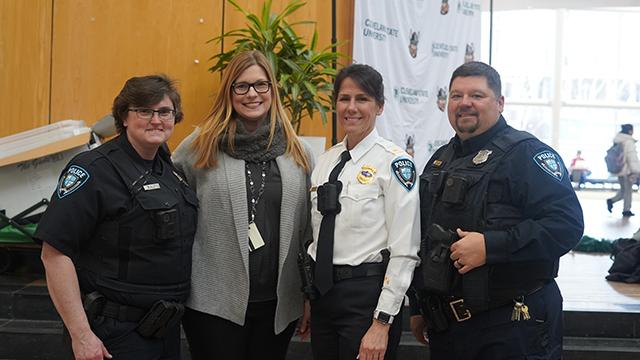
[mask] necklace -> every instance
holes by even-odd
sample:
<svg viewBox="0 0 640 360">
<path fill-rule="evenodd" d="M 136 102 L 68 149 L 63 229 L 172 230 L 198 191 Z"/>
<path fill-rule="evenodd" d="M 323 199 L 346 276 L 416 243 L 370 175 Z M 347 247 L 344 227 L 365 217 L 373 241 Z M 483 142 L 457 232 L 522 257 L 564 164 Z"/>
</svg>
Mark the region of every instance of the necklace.
<svg viewBox="0 0 640 360">
<path fill-rule="evenodd" d="M 249 187 L 251 198 L 251 217 L 249 222 L 250 224 L 254 222 L 256 213 L 256 207 L 264 192 L 265 185 L 266 179 L 266 166 L 267 164 L 264 160 L 261 164 L 261 181 L 260 186 L 256 193 L 251 171 L 247 162 L 245 162 L 245 166 L 248 182 L 249 180 Z"/>
</svg>

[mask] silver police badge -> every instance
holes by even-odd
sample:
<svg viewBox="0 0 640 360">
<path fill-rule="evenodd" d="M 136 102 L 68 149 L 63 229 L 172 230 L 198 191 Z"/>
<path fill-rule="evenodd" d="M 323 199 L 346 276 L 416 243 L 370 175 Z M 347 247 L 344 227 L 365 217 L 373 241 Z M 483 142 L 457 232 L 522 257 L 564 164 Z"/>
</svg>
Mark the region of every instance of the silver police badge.
<svg viewBox="0 0 640 360">
<path fill-rule="evenodd" d="M 472 160 L 473 164 L 478 165 L 479 165 L 487 161 L 489 156 L 492 154 L 492 150 L 482 149 L 484 150 L 480 150 Z"/>
</svg>

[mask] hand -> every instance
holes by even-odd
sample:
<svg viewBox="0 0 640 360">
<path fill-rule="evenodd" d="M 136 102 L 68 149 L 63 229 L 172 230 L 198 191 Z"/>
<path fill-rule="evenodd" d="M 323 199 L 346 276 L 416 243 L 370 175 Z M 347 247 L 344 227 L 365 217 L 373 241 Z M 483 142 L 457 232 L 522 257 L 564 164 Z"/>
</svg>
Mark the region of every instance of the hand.
<svg viewBox="0 0 640 360">
<path fill-rule="evenodd" d="M 72 348 L 76 360 L 103 360 L 104 358 L 111 359 L 112 355 L 108 351 L 102 342 L 91 330 L 87 330 L 75 338 L 72 338 Z"/>
<path fill-rule="evenodd" d="M 483 234 L 476 232 L 467 232 L 458 228 L 457 231 L 460 239 L 452 244 L 451 249 L 451 254 L 450 258 L 454 261 L 454 265 L 460 274 L 464 274 L 477 267 L 483 266 L 486 262 L 486 256 L 485 239 Z"/>
<path fill-rule="evenodd" d="M 298 334 L 301 340 L 305 340 L 309 337 L 311 333 L 310 322 L 311 315 L 310 314 L 310 303 L 308 299 L 305 299 L 303 309 L 303 315 L 299 323 L 299 327 Z"/>
<path fill-rule="evenodd" d="M 412 315 L 410 318 L 410 328 L 413 334 L 417 341 L 425 345 L 428 345 L 429 341 L 426 335 L 425 331 L 426 323 L 422 315 Z"/>
<path fill-rule="evenodd" d="M 391 324 L 384 324 L 374 319 L 371 326 L 363 337 L 361 341 L 359 352 L 357 359 L 362 360 L 383 360 L 386 350 L 388 342 L 388 334 Z"/>
</svg>

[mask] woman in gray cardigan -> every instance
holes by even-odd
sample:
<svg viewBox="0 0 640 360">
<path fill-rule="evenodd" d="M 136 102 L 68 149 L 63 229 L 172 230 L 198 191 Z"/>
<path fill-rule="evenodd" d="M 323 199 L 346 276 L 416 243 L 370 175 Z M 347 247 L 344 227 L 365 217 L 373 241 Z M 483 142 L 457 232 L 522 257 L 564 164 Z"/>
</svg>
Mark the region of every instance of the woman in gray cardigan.
<svg viewBox="0 0 640 360">
<path fill-rule="evenodd" d="M 310 240 L 308 187 L 312 160 L 307 150 L 297 138 L 279 99 L 276 79 L 266 58 L 258 50 L 239 53 L 228 65 L 221 80 L 221 90 L 216 96 L 212 110 L 202 125 L 183 141 L 174 153 L 174 163 L 186 173 L 188 183 L 196 190 L 200 203 L 198 227 L 193 248 L 192 281 L 191 292 L 183 322 L 193 359 L 284 359 L 297 321 L 303 314 L 303 298 L 296 259 L 301 243 Z M 308 328 L 307 310 L 299 331 L 305 335 Z"/>
</svg>

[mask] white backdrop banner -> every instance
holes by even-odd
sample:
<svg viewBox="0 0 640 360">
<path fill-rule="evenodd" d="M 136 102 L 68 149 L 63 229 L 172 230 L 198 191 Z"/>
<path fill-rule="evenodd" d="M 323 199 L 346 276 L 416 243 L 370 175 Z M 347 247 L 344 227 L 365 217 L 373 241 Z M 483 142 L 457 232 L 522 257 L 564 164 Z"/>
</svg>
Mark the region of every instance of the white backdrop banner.
<svg viewBox="0 0 640 360">
<path fill-rule="evenodd" d="M 453 70 L 465 62 L 479 59 L 481 5 L 481 0 L 355 0 L 353 59 L 355 63 L 369 64 L 381 73 L 384 79 L 385 93 L 384 113 L 377 118 L 377 128 L 382 136 L 394 142 L 414 155 L 417 168 L 420 174 L 432 153 L 451 138 L 453 131 L 448 122 L 445 104 L 448 96 L 448 85 Z"/>
</svg>

